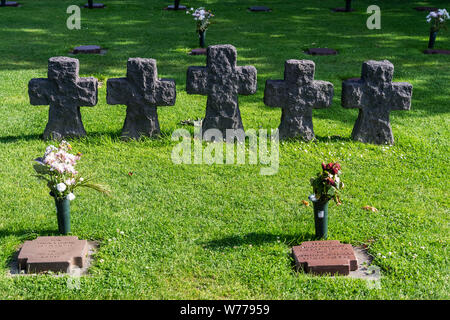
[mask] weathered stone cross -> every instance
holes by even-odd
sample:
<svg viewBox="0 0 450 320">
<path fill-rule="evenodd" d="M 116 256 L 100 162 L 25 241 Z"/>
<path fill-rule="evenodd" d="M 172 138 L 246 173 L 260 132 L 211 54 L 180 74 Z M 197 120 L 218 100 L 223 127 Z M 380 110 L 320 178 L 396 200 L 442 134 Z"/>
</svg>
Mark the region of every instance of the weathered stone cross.
<svg viewBox="0 0 450 320">
<path fill-rule="evenodd" d="M 279 135 L 280 139 L 300 137 L 307 141 L 314 139 L 315 135 L 313 130 L 312 113 L 312 108 L 326 108 L 330 106 L 333 98 L 334 90 L 332 83 L 318 80 L 314 80 L 315 65 L 313 61 L 307 60 L 287 60 L 285 63 L 284 80 L 267 80 L 264 95 L 264 103 L 269 106 L 282 108 L 281 122 L 279 126 Z"/>
<path fill-rule="evenodd" d="M 127 63 L 127 77 L 111 79 L 107 80 L 107 103 L 113 105 L 122 104 L 127 106 L 126 117 L 122 131 L 122 137 L 127 138 L 137 139 L 143 135 L 151 137 L 160 134 L 160 129 L 157 112 L 157 106 L 170 106 L 175 104 L 176 96 L 175 80 L 165 79 L 158 79 L 157 74 L 157 63 L 155 59 L 134 58 L 130 58 Z"/>
<path fill-rule="evenodd" d="M 28 87 L 28 91 L 31 105 L 50 105 L 49 112 L 48 122 L 43 135 L 43 139 L 62 139 L 66 137 L 86 136 L 86 132 L 83 126 L 80 110 L 80 106 L 94 106 L 97 104 L 98 84 L 97 79 L 92 77 L 86 78 L 79 78 L 79 60 L 66 57 L 54 57 L 49 59 L 48 64 L 48 79 L 43 79 L 39 78 L 30 80 Z"/>
<path fill-rule="evenodd" d="M 393 77 L 394 67 L 388 60 L 380 61 L 376 61 L 371 60 L 363 63 L 362 68 L 362 75 L 360 79 L 351 79 L 343 81 L 342 94 L 342 106 L 345 108 L 360 108 L 359 115 L 353 128 L 352 137 L 354 140 L 366 143 L 381 144 L 394 144 L 394 139 L 389 120 L 389 114 L 391 110 L 409 110 L 411 105 L 412 89 L 412 85 L 405 82 L 392 82 Z"/>
<path fill-rule="evenodd" d="M 237 52 L 235 48 L 231 45 L 216 45 L 207 47 L 207 67 L 188 67 L 187 76 L 186 90 L 188 94 L 199 94 L 208 96 L 207 101 L 206 114 L 202 124 L 202 129 L 203 133 L 209 129 L 219 129 L 225 138 L 226 129 L 239 130 L 243 131 L 243 127 L 238 102 L 238 94 L 245 95 L 255 94 L 257 87 L 257 71 L 255 67 L 251 66 L 236 66 Z"/>
</svg>

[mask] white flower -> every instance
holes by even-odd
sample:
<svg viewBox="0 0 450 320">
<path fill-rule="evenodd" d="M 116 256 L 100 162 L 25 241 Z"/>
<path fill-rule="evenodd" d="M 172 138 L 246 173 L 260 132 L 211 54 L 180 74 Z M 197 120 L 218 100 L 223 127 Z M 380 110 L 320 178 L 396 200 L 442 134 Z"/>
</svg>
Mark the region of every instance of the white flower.
<svg viewBox="0 0 450 320">
<path fill-rule="evenodd" d="M 79 180 L 81 182 L 85 181 L 84 180 L 84 178 L 80 177 Z"/>
<path fill-rule="evenodd" d="M 75 195 L 73 193 L 69 193 L 67 196 L 67 198 L 70 202 L 71 201 L 75 199 Z"/>
<path fill-rule="evenodd" d="M 439 15 L 437 13 L 433 11 L 434 12 L 432 12 L 428 15 L 432 17 L 435 18 Z"/>
<path fill-rule="evenodd" d="M 63 182 L 68 186 L 75 184 L 75 179 L 71 178 L 72 179 L 68 179 Z"/>
<path fill-rule="evenodd" d="M 51 145 L 49 145 L 46 149 L 45 153 L 44 158 L 52 152 L 57 150 L 57 148 L 55 146 Z"/>
<path fill-rule="evenodd" d="M 60 183 L 56 185 L 56 189 L 60 192 L 64 192 L 66 189 L 67 188 L 65 184 L 64 183 Z"/>
</svg>

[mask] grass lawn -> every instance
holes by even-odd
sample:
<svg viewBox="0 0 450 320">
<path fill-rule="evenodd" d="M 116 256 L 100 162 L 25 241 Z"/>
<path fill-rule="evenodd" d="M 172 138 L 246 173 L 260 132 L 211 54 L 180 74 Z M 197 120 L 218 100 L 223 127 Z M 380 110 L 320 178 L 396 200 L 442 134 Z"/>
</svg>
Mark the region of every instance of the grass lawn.
<svg viewBox="0 0 450 320">
<path fill-rule="evenodd" d="M 103 1 L 108 7 L 104 10 L 82 10 L 82 30 L 68 30 L 66 8 L 75 1 L 44 1 L 20 0 L 24 7 L 0 9 L 0 299 L 448 299 L 449 192 L 446 168 L 449 161 L 450 56 L 422 54 L 428 43 L 429 26 L 425 20 L 426 13 L 413 10 L 415 6 L 449 7 L 447 1 L 381 1 L 381 30 L 367 30 L 365 9 L 375 1 L 354 1 L 352 13 L 332 13 L 329 8 L 345 5 L 343 0 L 302 0 L 241 1 L 235 0 L 181 1 L 192 7 L 205 6 L 217 15 L 206 36 L 207 44 L 232 44 L 238 49 L 238 65 L 254 65 L 258 71 L 258 90 L 255 95 L 238 97 L 245 129 L 277 128 L 282 110 L 263 106 L 264 80 L 282 78 L 285 59 L 310 59 L 316 63 L 316 79 L 333 82 L 335 91 L 331 109 L 314 110 L 313 119 L 317 142 L 288 141 L 280 144 L 280 166 L 277 175 L 265 176 L 258 174 L 264 165 L 175 165 L 171 160 L 171 150 L 177 143 L 170 138 L 176 128 L 185 128 L 179 121 L 205 116 L 206 96 L 185 94 L 187 66 L 205 64 L 205 56 L 191 56 L 186 53 L 199 45 L 193 19 L 184 13 L 161 10 L 170 0 Z M 114 190 L 111 198 L 81 189 L 71 206 L 73 235 L 99 241 L 100 247 L 89 276 L 81 278 L 81 291 L 67 288 L 67 278 L 44 275 L 28 277 L 7 276 L 9 262 L 19 245 L 38 236 L 58 234 L 54 203 L 45 186 L 33 176 L 32 160 L 41 155 L 48 143 L 40 139 L 47 121 L 48 106 L 30 106 L 26 85 L 31 78 L 46 77 L 48 57 L 66 55 L 76 45 L 97 44 L 109 50 L 105 56 L 79 55 L 81 76 L 94 76 L 104 83 L 99 89 L 99 105 L 81 110 L 88 136 L 70 143 L 85 155 L 79 166 L 81 172 L 94 173 Z M 289 254 L 291 246 L 314 237 L 313 209 L 301 204 L 312 191 L 308 180 L 319 170 L 321 161 L 341 162 L 346 187 L 342 206 L 330 205 L 329 238 L 356 245 L 366 244 L 382 274 L 381 288 L 371 288 L 365 281 L 340 277 L 316 277 L 293 271 Z M 353 142 L 350 137 L 358 110 L 341 108 L 341 80 L 360 76 L 362 61 L 369 60 L 391 60 L 395 67 L 394 81 L 407 81 L 414 85 L 411 111 L 393 111 L 390 118 L 395 140 L 395 146 L 379 146 Z M 160 139 L 125 142 L 119 138 L 127 107 L 106 105 L 106 79 L 124 76 L 128 57 L 157 58 L 159 76 L 177 80 L 177 105 L 158 109 L 162 135 Z M 340 51 L 337 56 L 308 56 L 302 51 L 309 47 L 329 47 Z M 439 32 L 435 48 L 450 49 L 450 31 Z M 271 4 L 272 13 L 250 13 L 246 9 L 251 4 Z M 361 210 L 366 204 L 378 208 L 378 212 Z"/>
</svg>

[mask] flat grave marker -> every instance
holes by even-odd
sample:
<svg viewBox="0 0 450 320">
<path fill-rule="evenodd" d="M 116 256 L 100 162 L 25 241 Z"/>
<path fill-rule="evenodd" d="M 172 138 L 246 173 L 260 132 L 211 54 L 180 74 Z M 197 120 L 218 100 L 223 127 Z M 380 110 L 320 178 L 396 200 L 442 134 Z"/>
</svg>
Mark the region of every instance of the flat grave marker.
<svg viewBox="0 0 450 320">
<path fill-rule="evenodd" d="M 271 12 L 272 10 L 272 9 L 266 6 L 252 6 L 248 8 L 249 11 L 254 12 Z"/>
<path fill-rule="evenodd" d="M 302 269 L 306 272 L 320 275 L 325 274 L 330 274 L 349 275 L 350 271 L 354 271 L 358 269 L 358 263 L 351 244 L 342 244 L 337 240 L 327 240 L 323 241 L 307 241 L 298 246 L 294 246 L 292 249 L 292 253 L 297 268 Z"/>
<path fill-rule="evenodd" d="M 338 52 L 336 50 L 329 48 L 310 48 L 306 50 L 305 53 L 312 55 L 336 55 Z"/>
<path fill-rule="evenodd" d="M 100 46 L 94 45 L 81 45 L 83 46 L 79 46 L 75 47 L 71 53 L 76 54 L 100 54 L 104 53 L 104 51 Z"/>
<path fill-rule="evenodd" d="M 77 267 L 81 268 L 85 267 L 86 261 L 86 257 L 88 253 L 88 242 L 85 240 L 80 240 L 75 236 L 47 236 L 39 237 L 32 241 L 26 241 L 23 245 L 18 256 L 18 266 L 19 270 L 25 270 L 26 273 L 37 273 L 50 271 L 68 273 L 72 267 Z"/>
<path fill-rule="evenodd" d="M 93 0 L 89 0 L 87 4 L 84 5 L 84 8 L 93 9 L 102 9 L 106 7 L 104 4 L 100 3 L 94 3 Z"/>
</svg>

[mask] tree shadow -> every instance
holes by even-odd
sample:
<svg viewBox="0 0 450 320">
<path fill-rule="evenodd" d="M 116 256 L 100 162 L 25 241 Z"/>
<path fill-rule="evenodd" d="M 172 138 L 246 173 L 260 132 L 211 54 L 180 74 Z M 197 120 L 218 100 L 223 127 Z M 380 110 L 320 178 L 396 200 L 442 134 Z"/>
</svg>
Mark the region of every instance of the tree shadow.
<svg viewBox="0 0 450 320">
<path fill-rule="evenodd" d="M 205 248 L 213 250 L 219 250 L 232 247 L 246 245 L 253 245 L 257 246 L 262 245 L 266 243 L 276 243 L 279 241 L 284 243 L 290 246 L 294 246 L 300 244 L 301 242 L 314 240 L 315 236 L 311 233 L 291 234 L 282 234 L 262 233 L 252 232 L 254 233 L 249 233 L 242 236 L 238 235 L 229 236 L 224 238 L 211 240 L 203 244 Z"/>
<path fill-rule="evenodd" d="M 6 136 L 0 137 L 0 144 L 3 144 L 14 143 L 18 141 L 29 141 L 42 139 L 42 134 L 29 134 L 31 135 L 15 136 Z"/>
</svg>

